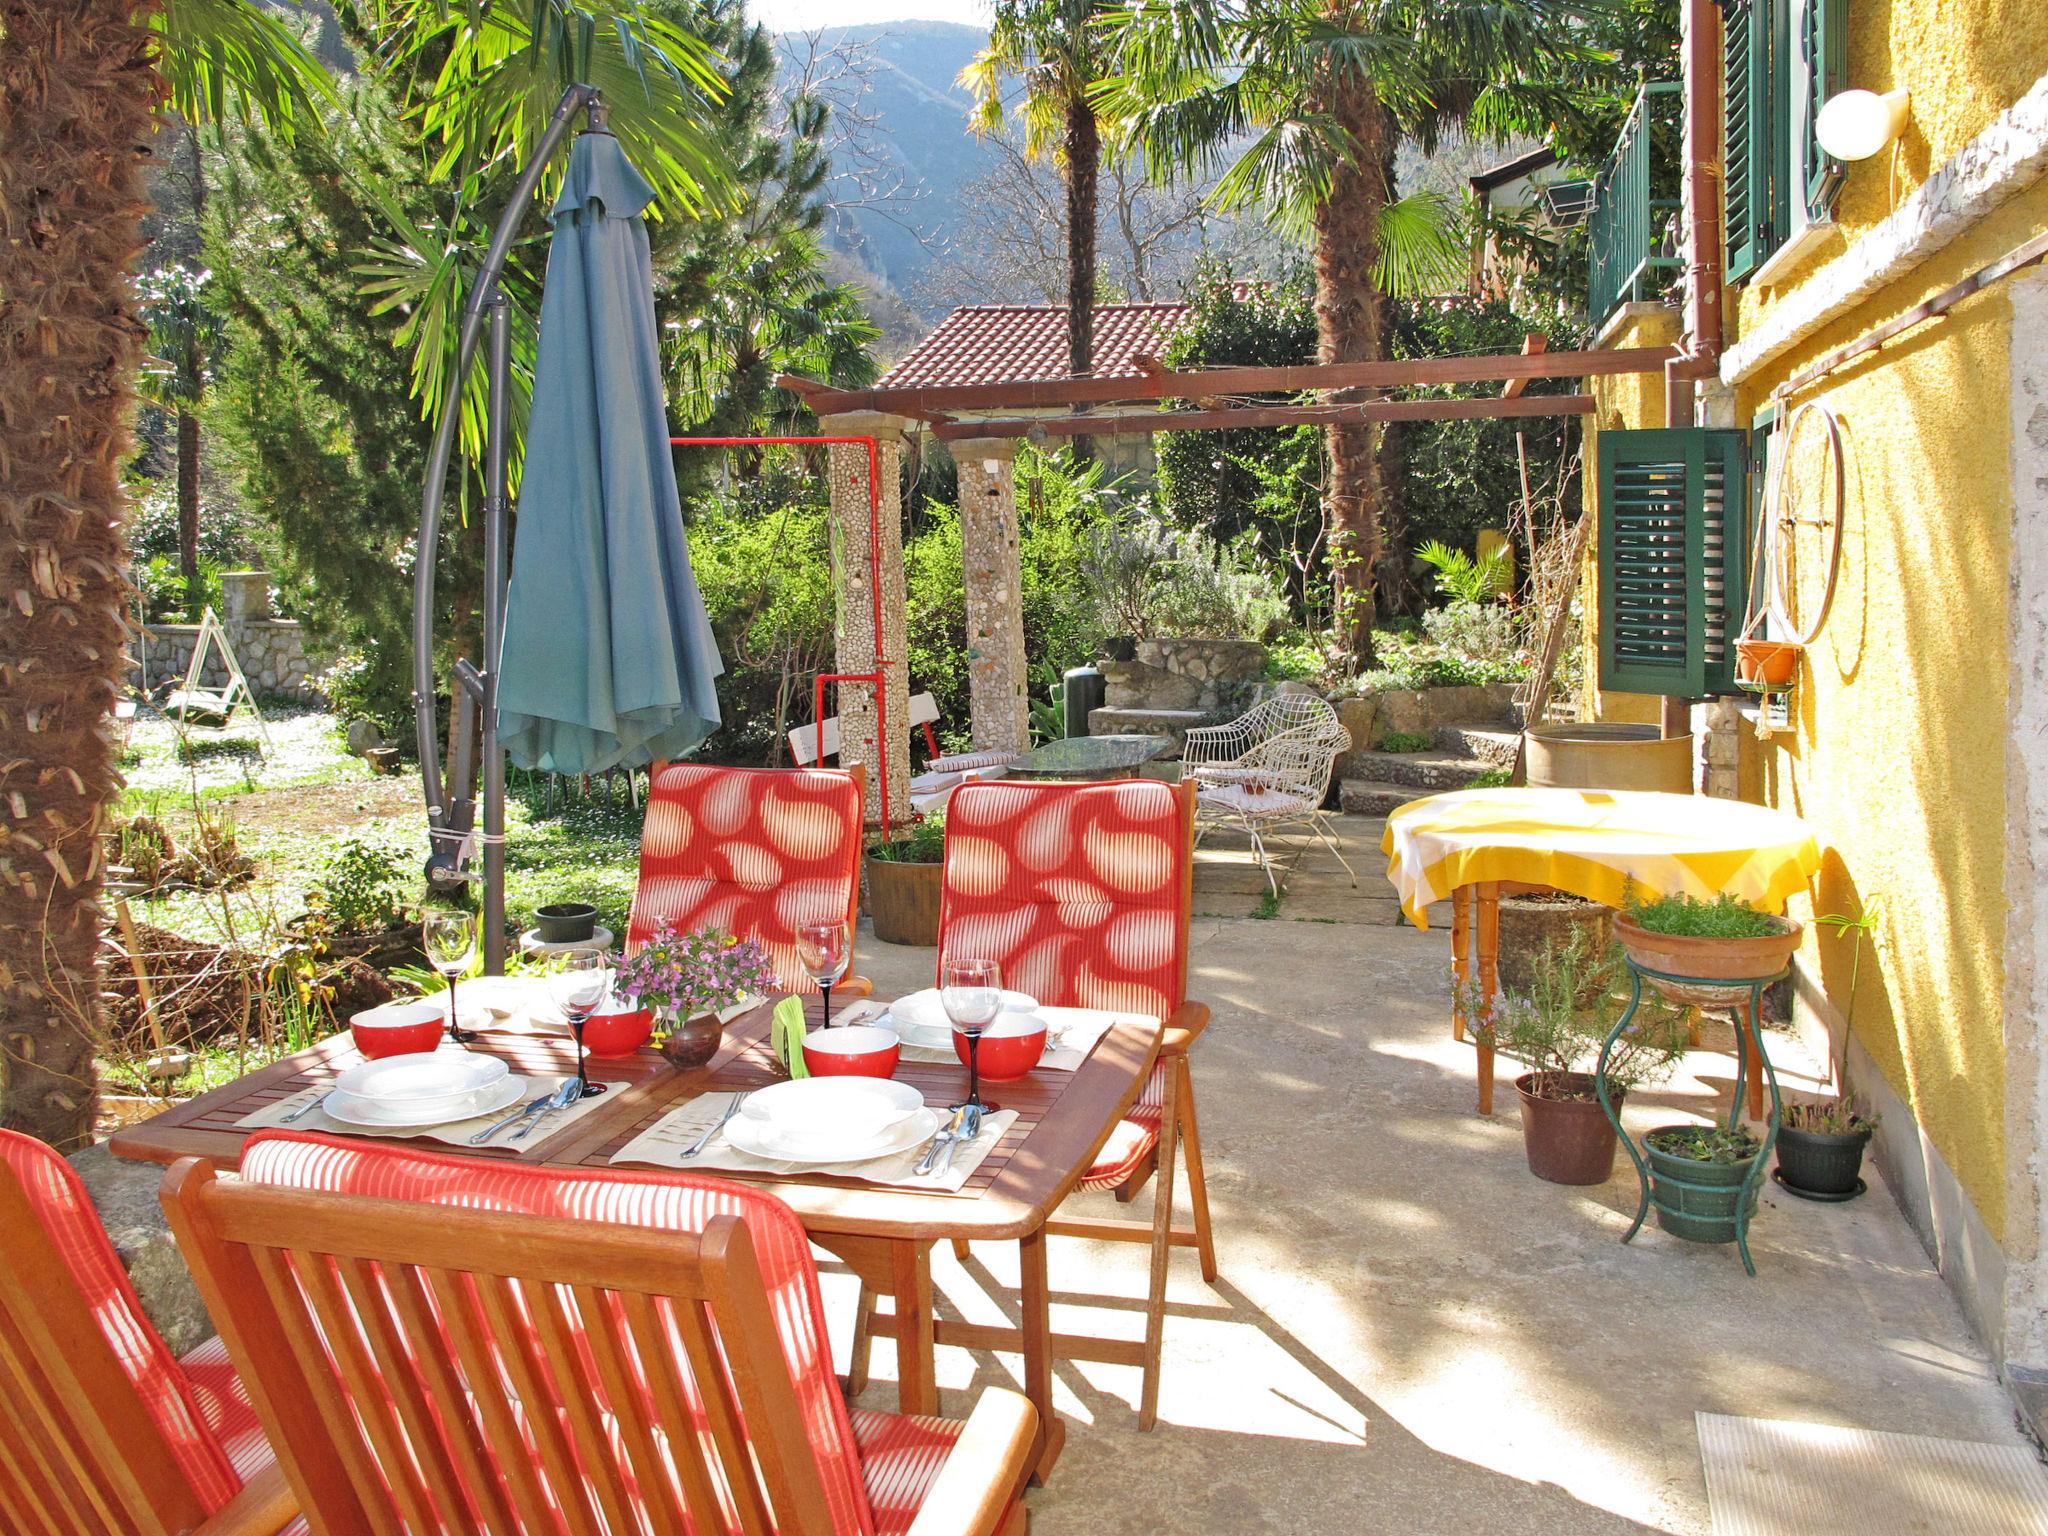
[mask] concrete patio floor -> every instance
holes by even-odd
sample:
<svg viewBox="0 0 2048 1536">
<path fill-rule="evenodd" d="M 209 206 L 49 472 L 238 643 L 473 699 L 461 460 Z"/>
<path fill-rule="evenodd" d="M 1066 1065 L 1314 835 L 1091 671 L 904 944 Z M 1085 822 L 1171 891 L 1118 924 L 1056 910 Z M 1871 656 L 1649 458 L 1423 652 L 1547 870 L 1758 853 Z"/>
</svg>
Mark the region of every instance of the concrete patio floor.
<svg viewBox="0 0 2048 1536">
<path fill-rule="evenodd" d="M 1766 1186 L 1751 1240 L 1760 1274 L 1747 1278 L 1732 1248 L 1689 1245 L 1650 1227 L 1627 1248 L 1618 1241 L 1637 1203 L 1632 1170 L 1589 1190 L 1548 1185 L 1527 1173 L 1508 1075 L 1491 1121 L 1476 1116 L 1471 1051 L 1448 1035 L 1446 931 L 1395 926 L 1377 847 L 1381 822 L 1341 819 L 1357 890 L 1322 849 L 1303 855 L 1274 918 L 1200 914 L 1256 906 L 1265 881 L 1227 846 L 1205 851 L 1198 882 L 1191 991 L 1215 1010 L 1193 1061 L 1222 1277 L 1204 1286 L 1190 1252 L 1174 1256 L 1158 1430 L 1137 1432 L 1135 1368 L 1057 1362 L 1056 1398 L 1070 1425 L 1064 1457 L 1029 1502 L 1038 1536 L 1154 1532 L 1709 1533 L 1711 1524 L 1694 1420 L 1696 1410 L 2017 1444 L 2014 1414 L 1978 1343 L 1878 1178 L 1867 1197 L 1843 1206 L 1808 1205 Z M 1145 1249 L 1058 1239 L 1052 1244 L 1053 1324 L 1061 1331 L 1140 1332 Z M 983 1322 L 1013 1318 L 1014 1249 L 982 1244 L 963 1268 L 943 1247 L 934 1262 L 942 1312 Z M 1725 1105 L 1734 1069 L 1724 1022 L 1680 1078 L 1629 1107 L 1636 1128 Z M 978 1386 L 1018 1383 L 1018 1359 L 942 1348 L 938 1362 L 946 1412 L 964 1411 Z M 858 962 L 885 996 L 931 983 L 932 951 L 880 945 L 864 934 Z M 1772 1049 L 1788 1090 L 1813 1084 L 1813 1065 L 1781 1034 Z M 836 1340 L 851 1333 L 852 1281 L 826 1276 Z M 893 1405 L 893 1362 L 881 1338 L 868 1402 Z"/>
</svg>

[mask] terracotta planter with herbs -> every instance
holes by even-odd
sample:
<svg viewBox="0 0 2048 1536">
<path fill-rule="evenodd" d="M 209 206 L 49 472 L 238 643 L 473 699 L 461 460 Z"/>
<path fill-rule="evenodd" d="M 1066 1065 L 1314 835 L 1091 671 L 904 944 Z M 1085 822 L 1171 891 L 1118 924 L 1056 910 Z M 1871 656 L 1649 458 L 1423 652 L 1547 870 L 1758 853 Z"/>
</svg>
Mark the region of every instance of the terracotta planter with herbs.
<svg viewBox="0 0 2048 1536">
<path fill-rule="evenodd" d="M 1744 1005 L 1756 979 L 1771 977 L 1786 969 L 1804 931 L 1796 921 L 1767 914 L 1756 914 L 1772 931 L 1752 936 L 1712 936 L 1658 932 L 1639 923 L 1637 914 L 1621 914 L 1614 919 L 1613 932 L 1635 964 L 1645 970 L 1696 980 L 1670 981 L 1653 976 L 1644 978 L 1663 998 L 1677 1004 L 1723 1008 Z M 1717 978 L 1728 978 L 1727 984 L 1717 984 Z"/>
</svg>

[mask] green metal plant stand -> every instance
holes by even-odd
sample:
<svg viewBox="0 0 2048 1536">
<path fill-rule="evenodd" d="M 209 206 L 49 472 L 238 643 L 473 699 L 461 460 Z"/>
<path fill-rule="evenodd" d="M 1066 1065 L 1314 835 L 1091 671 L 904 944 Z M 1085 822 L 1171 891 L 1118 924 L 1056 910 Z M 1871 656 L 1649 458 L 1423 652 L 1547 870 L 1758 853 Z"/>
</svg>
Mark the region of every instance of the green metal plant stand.
<svg viewBox="0 0 2048 1536">
<path fill-rule="evenodd" d="M 1639 1232 L 1653 1204 L 1664 1216 L 1685 1218 L 1693 1215 L 1654 1196 L 1646 1143 L 1640 1144 L 1624 1127 L 1609 1094 L 1606 1072 L 1613 1047 L 1634 1021 L 1642 1000 L 1645 979 L 1689 987 L 1746 988 L 1746 1002 L 1724 1006 L 1734 1022 L 1737 1051 L 1734 1090 L 1725 1128 L 1732 1130 L 1740 1126 L 1749 1050 L 1755 1048 L 1770 1095 L 1770 1107 L 1763 1137 L 1735 1199 L 1734 1240 L 1747 1274 L 1757 1274 L 1747 1241 L 1750 1212 L 1780 1126 L 1782 1103 L 1778 1082 L 1761 1037 L 1761 997 L 1764 989 L 1790 972 L 1788 967 L 1758 978 L 1708 978 L 1684 976 L 1652 970 L 1626 958 L 1632 984 L 1628 1004 L 1604 1040 L 1595 1072 L 1595 1085 L 1601 1106 L 1638 1171 L 1641 1195 L 1635 1218 L 1622 1240 L 1625 1245 Z M 1683 1190 L 1726 1195 L 1728 1186 L 1693 1182 L 1660 1174 L 1657 1182 Z"/>
</svg>

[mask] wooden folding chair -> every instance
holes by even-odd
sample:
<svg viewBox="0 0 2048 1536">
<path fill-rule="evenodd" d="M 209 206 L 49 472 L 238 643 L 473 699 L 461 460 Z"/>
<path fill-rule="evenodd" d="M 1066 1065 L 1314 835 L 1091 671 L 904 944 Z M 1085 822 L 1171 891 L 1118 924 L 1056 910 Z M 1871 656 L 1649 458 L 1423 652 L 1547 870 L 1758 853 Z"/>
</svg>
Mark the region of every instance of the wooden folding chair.
<svg viewBox="0 0 2048 1536">
<path fill-rule="evenodd" d="M 815 1264 L 798 1218 L 768 1192 L 686 1173 L 529 1168 L 288 1133 L 251 1138 L 236 1182 L 189 1158 L 168 1171 L 163 1203 L 315 1532 L 519 1536 L 520 1531 L 817 1533 L 821 1536 L 1020 1536 L 1036 1413 L 1019 1393 L 985 1391 L 967 1422 L 848 1410 L 831 1372 Z"/>
<path fill-rule="evenodd" d="M 51 1148 L 16 1133 L 0 1130 L 0 1227 L 6 1242 L 0 1261 L 0 1532 L 7 1536 L 267 1536 L 297 1525 L 297 1507 L 217 1340 L 180 1361 L 145 1317 L 76 1173 Z"/>
</svg>

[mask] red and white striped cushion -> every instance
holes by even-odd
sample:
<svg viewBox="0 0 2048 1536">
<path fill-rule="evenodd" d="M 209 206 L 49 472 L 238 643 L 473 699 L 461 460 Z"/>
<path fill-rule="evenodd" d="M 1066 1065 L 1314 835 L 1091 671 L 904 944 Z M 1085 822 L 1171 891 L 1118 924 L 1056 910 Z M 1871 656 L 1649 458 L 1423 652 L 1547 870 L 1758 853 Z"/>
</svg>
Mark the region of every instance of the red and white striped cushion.
<svg viewBox="0 0 2048 1536">
<path fill-rule="evenodd" d="M 1111 1008 L 1165 1017 L 1182 1002 L 1188 931 L 1187 876 L 1192 837 L 1179 791 L 1157 780 L 1066 784 L 999 781 L 963 783 L 948 802 L 938 963 L 960 954 L 1001 962 L 1004 985 L 1030 994 L 1046 1005 Z"/>
<path fill-rule="evenodd" d="M 860 1449 L 866 1491 L 874 1514 L 877 1536 L 904 1536 L 964 1427 L 961 1422 L 855 1408 L 851 1413 L 853 1432 Z"/>
<path fill-rule="evenodd" d="M 274 1455 L 241 1379 L 228 1354 L 224 1341 L 216 1335 L 178 1359 L 206 1424 L 244 1484 L 274 1465 Z M 302 1536 L 309 1528 L 302 1516 L 280 1530 L 277 1536 Z"/>
<path fill-rule="evenodd" d="M 862 805 L 851 774 L 827 770 L 767 770 L 677 764 L 654 776 L 644 819 L 639 879 L 628 926 L 627 949 L 642 945 L 663 917 L 688 928 L 717 927 L 764 944 L 783 991 L 816 990 L 795 956 L 795 936 L 802 923 L 836 917 L 852 922 L 857 907 Z"/>
<path fill-rule="evenodd" d="M 216 1511 L 239 1491 L 243 1482 L 206 1418 L 206 1404 L 145 1314 L 78 1173 L 48 1145 L 15 1132 L 0 1130 L 0 1164 L 20 1185 L 174 1461 L 207 1511 Z"/>
<path fill-rule="evenodd" d="M 669 1171 L 619 1170 L 596 1173 L 491 1162 L 409 1149 L 373 1148 L 334 1137 L 265 1130 L 247 1142 L 240 1170 L 245 1180 L 288 1187 L 685 1233 L 700 1233 L 713 1216 L 739 1216 L 748 1226 L 803 1415 L 802 1431 L 816 1456 L 836 1536 L 874 1536 L 875 1524 L 862 1480 L 861 1455 L 832 1366 L 823 1307 L 809 1241 L 793 1212 L 773 1195 L 724 1180 Z"/>
</svg>

